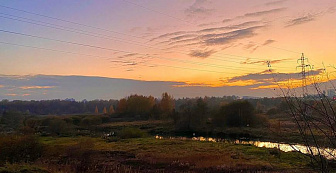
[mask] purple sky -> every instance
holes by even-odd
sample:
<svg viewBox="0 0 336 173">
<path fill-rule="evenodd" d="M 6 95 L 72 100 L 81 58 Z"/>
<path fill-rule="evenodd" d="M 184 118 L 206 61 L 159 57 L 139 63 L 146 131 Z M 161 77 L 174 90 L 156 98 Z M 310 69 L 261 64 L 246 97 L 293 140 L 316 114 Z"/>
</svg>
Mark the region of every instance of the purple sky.
<svg viewBox="0 0 336 173">
<path fill-rule="evenodd" d="M 66 0 L 37 0 L 31 1 L 5 0 L 0 2 L 0 99 L 47 99 L 73 97 L 78 99 L 121 98 L 133 93 L 158 96 L 163 92 L 170 92 L 177 97 L 237 95 L 265 96 L 272 97 L 278 95 L 274 90 L 279 84 L 284 85 L 289 81 L 296 86 L 300 85 L 300 71 L 297 60 L 304 53 L 314 67 L 311 71 L 311 77 L 321 76 L 321 82 L 325 81 L 325 71 L 320 69 L 327 68 L 331 79 L 335 79 L 332 66 L 335 62 L 336 36 L 336 1 L 332 0 L 193 0 L 135 0 L 92 1 Z M 79 76 L 81 85 L 67 81 L 75 76 Z M 269 73 L 268 60 L 273 70 Z M 121 82 L 117 86 L 114 82 Z"/>
</svg>

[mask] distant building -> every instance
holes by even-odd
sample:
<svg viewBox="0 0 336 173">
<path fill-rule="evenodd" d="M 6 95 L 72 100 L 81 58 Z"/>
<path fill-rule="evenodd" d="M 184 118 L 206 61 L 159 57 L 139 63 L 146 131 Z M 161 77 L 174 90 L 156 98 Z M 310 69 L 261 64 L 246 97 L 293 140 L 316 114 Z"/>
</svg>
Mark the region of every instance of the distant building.
<svg viewBox="0 0 336 173">
<path fill-rule="evenodd" d="M 65 101 L 75 102 L 76 100 L 73 98 L 66 98 Z"/>
<path fill-rule="evenodd" d="M 242 98 L 243 100 L 248 99 L 260 99 L 260 97 L 248 96 L 243 96 Z"/>
</svg>

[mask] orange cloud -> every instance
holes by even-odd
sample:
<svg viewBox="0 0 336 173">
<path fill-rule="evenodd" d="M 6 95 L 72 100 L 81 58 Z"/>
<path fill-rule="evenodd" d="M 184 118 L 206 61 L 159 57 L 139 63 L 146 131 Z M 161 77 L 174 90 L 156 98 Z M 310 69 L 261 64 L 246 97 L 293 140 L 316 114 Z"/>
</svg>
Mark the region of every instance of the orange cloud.
<svg viewBox="0 0 336 173">
<path fill-rule="evenodd" d="M 13 93 L 9 93 L 11 94 L 4 94 L 7 96 L 14 96 L 12 97 L 17 96 L 22 96 L 20 97 L 30 96 L 32 94 L 23 94 L 21 95 Z"/>
<path fill-rule="evenodd" d="M 254 88 L 250 88 L 253 90 L 262 89 L 270 89 L 277 88 L 280 86 L 278 85 L 268 85 L 264 86 L 259 86 Z"/>
<path fill-rule="evenodd" d="M 55 86 L 23 86 L 18 88 L 26 90 L 31 89 L 46 89 L 55 88 Z"/>
<path fill-rule="evenodd" d="M 176 88 L 181 87 L 215 87 L 216 85 L 209 84 L 203 83 L 191 83 L 185 82 L 187 83 L 177 85 L 173 85 L 173 87 L 178 87 Z"/>
<path fill-rule="evenodd" d="M 247 86 L 259 84 L 261 84 L 264 82 L 260 82 L 255 80 L 242 80 L 234 81 L 222 80 L 218 82 L 201 82 L 197 83 L 191 82 L 183 82 L 182 84 L 174 85 L 172 86 L 175 87 L 217 87 L 234 86 Z"/>
<path fill-rule="evenodd" d="M 4 94 L 7 96 L 17 96 L 17 94 L 12 93 L 10 94 Z"/>
</svg>

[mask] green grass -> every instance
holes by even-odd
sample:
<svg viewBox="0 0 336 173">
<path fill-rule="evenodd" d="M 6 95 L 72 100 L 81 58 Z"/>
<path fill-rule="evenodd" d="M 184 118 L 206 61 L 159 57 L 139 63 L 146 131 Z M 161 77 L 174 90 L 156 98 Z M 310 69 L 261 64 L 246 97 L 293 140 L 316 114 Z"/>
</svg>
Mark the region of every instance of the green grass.
<svg viewBox="0 0 336 173">
<path fill-rule="evenodd" d="M 45 169 L 37 166 L 26 164 L 6 164 L 2 167 L 0 167 L 0 173 L 47 173 L 49 172 Z"/>
<path fill-rule="evenodd" d="M 99 151 L 121 151 L 134 154 L 138 158 L 150 162 L 154 162 L 168 164 L 177 160 L 195 165 L 196 168 L 205 168 L 223 165 L 229 167 L 246 166 L 244 167 L 263 168 L 268 168 L 277 170 L 290 169 L 295 169 L 308 168 L 309 158 L 297 153 L 291 152 L 287 153 L 272 149 L 260 148 L 249 145 L 239 145 L 224 143 L 218 143 L 194 141 L 164 140 L 160 140 L 151 138 L 125 139 L 114 142 L 108 143 L 104 140 L 99 138 L 90 138 L 94 143 L 94 150 Z M 65 146 L 74 144 L 80 140 L 77 138 L 45 138 L 41 141 L 49 141 L 44 144 L 52 145 L 61 144 Z"/>
</svg>

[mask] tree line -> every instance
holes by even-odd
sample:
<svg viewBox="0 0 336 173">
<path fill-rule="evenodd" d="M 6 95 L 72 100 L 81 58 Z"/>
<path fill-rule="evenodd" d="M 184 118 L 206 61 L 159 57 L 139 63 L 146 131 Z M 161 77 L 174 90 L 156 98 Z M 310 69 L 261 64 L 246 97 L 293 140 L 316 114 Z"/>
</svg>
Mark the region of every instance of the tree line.
<svg viewBox="0 0 336 173">
<path fill-rule="evenodd" d="M 277 98 L 273 99 L 269 98 L 258 99 L 242 100 L 235 96 L 192 98 L 188 98 L 174 99 L 173 96 L 167 93 L 163 93 L 161 98 L 155 98 L 151 96 L 136 95 L 136 94 L 117 100 L 105 100 L 83 101 L 79 102 L 73 101 L 56 100 L 38 101 L 0 101 L 1 112 L 0 117 L 0 130 L 5 131 L 13 131 L 25 127 L 29 127 L 23 130 L 29 130 L 37 131 L 49 134 L 59 135 L 74 131 L 76 129 L 93 129 L 92 127 L 102 124 L 117 121 L 158 120 L 165 120 L 172 121 L 176 130 L 188 132 L 195 131 L 206 131 L 218 128 L 220 129 L 228 127 L 254 127 L 259 125 L 263 125 L 268 121 L 260 113 L 270 112 L 271 113 L 280 111 L 281 99 Z M 57 116 L 63 114 L 70 114 L 70 116 Z"/>
</svg>

